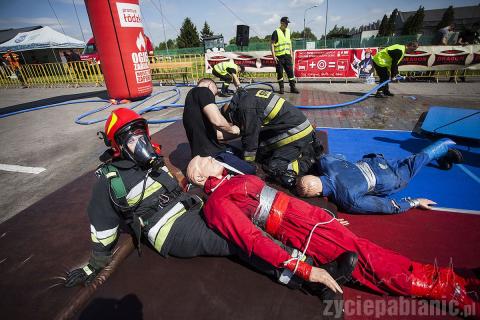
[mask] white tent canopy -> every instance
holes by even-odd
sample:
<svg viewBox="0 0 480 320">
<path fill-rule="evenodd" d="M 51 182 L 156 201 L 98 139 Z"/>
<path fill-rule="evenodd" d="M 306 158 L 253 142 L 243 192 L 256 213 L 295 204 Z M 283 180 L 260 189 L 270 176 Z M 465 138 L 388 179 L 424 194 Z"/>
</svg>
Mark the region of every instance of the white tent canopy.
<svg viewBox="0 0 480 320">
<path fill-rule="evenodd" d="M 4 52 L 10 49 L 17 52 L 22 51 L 44 49 L 67 48 L 83 48 L 85 44 L 83 41 L 78 40 L 56 31 L 46 25 L 46 27 L 28 32 L 18 33 L 15 37 L 8 41 L 0 44 L 0 52 Z"/>
</svg>

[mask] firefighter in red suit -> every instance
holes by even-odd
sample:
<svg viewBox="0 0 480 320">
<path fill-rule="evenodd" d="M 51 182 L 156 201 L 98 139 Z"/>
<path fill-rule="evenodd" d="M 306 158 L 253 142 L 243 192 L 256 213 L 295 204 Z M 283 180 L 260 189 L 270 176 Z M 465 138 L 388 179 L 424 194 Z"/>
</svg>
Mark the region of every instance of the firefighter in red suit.
<svg viewBox="0 0 480 320">
<path fill-rule="evenodd" d="M 207 223 L 210 227 L 217 230 L 226 238 L 235 243 L 249 255 L 254 254 L 276 267 L 285 267 L 304 279 L 309 279 L 311 266 L 300 261 L 291 259 L 288 253 L 281 248 L 259 230 L 257 226 L 284 244 L 300 249 L 313 258 L 317 264 L 327 263 L 345 251 L 352 251 L 358 253 L 358 262 L 352 274 L 353 279 L 362 285 L 380 294 L 389 294 L 420 297 L 421 298 L 446 300 L 461 310 L 480 310 L 480 304 L 467 294 L 470 289 L 478 290 L 480 282 L 477 278 L 464 278 L 454 273 L 451 268 L 439 268 L 433 265 L 418 263 L 402 255 L 379 246 L 368 240 L 357 236 L 322 209 L 269 187 L 260 178 L 250 175 L 242 175 L 234 176 L 226 175 L 226 170 L 212 174 L 213 165 L 204 170 L 194 162 L 202 158 L 193 159 L 186 172 L 190 180 L 204 185 L 205 191 L 211 194 L 206 204 L 204 212 Z M 209 170 L 209 177 L 202 182 L 202 174 Z"/>
</svg>

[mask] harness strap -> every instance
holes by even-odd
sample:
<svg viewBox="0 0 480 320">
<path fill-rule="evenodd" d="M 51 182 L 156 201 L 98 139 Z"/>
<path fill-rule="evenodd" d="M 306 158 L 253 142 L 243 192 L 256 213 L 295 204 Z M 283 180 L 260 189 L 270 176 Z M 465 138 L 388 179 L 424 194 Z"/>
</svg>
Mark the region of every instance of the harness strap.
<svg viewBox="0 0 480 320">
<path fill-rule="evenodd" d="M 282 222 L 284 214 L 287 208 L 289 201 L 289 196 L 282 192 L 278 192 L 278 193 L 273 203 L 268 217 L 266 223 L 265 231 L 269 234 L 278 239 L 278 230 Z"/>
<path fill-rule="evenodd" d="M 179 187 L 178 183 L 175 178 L 172 177 L 170 173 L 166 172 L 162 167 L 162 169 L 158 171 L 159 175 L 154 177 L 158 182 L 162 184 L 162 186 L 166 189 L 168 193 L 176 191 Z"/>
<path fill-rule="evenodd" d="M 286 211 L 289 201 L 289 196 L 282 192 L 280 192 L 266 185 L 263 186 L 260 196 L 259 204 L 252 218 L 252 222 L 259 227 L 264 230 L 269 234 L 276 238 L 278 230 L 283 219 L 284 212 Z"/>
<path fill-rule="evenodd" d="M 127 192 L 124 184 L 121 178 L 118 169 L 114 166 L 109 164 L 102 167 L 102 172 L 105 177 L 106 177 L 110 184 L 110 186 L 114 193 L 116 199 L 121 200 L 123 200 L 122 199 L 126 201 Z"/>
</svg>

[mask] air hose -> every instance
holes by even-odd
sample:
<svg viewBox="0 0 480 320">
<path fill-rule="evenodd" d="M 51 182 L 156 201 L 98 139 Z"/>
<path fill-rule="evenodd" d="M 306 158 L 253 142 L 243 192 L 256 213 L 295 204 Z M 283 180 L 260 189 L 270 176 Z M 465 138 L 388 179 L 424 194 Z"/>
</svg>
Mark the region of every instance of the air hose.
<svg viewBox="0 0 480 320">
<path fill-rule="evenodd" d="M 302 109 L 331 109 L 348 106 L 354 104 L 358 103 L 366 99 L 373 93 L 382 87 L 392 81 L 390 80 L 386 80 L 373 88 L 362 96 L 350 101 L 345 102 L 336 104 L 329 105 L 309 106 L 296 106 L 297 108 Z"/>
<path fill-rule="evenodd" d="M 104 102 L 108 103 L 96 109 L 95 109 L 82 114 L 75 119 L 75 123 L 83 125 L 89 125 L 105 121 L 108 118 L 103 118 L 86 121 L 82 121 L 84 118 L 107 109 L 113 105 L 115 105 L 108 100 L 102 99 L 89 99 L 91 100 L 69 101 L 25 109 L 4 114 L 0 114 L 0 119 L 22 113 L 74 104 L 85 103 L 91 103 Z M 180 99 L 180 91 L 177 87 L 195 87 L 195 85 L 189 84 L 179 84 L 174 88 L 160 91 L 141 101 L 136 103 L 128 108 L 133 109 L 147 102 L 151 99 L 161 94 L 169 92 L 173 92 L 173 94 L 163 98 L 152 105 L 143 109 L 138 112 L 140 115 L 149 112 L 162 110 L 168 108 L 183 108 L 184 104 L 176 104 Z M 308 106 L 295 106 L 300 109 L 330 109 L 342 107 L 354 104 L 362 101 L 368 98 L 370 94 L 392 81 L 388 80 L 382 83 L 381 83 L 360 97 L 351 101 L 332 105 Z M 148 123 L 153 124 L 167 123 L 181 120 L 181 118 L 171 118 L 158 120 L 152 119 L 148 120 Z M 264 82 L 256 82 L 243 86 L 245 89 L 249 87 L 260 85 L 268 86 L 270 91 L 274 91 L 273 87 L 270 83 Z M 216 102 L 217 105 L 223 104 L 229 101 L 232 98 L 227 98 Z M 170 99 L 174 99 L 169 103 L 161 105 L 161 103 Z"/>
</svg>

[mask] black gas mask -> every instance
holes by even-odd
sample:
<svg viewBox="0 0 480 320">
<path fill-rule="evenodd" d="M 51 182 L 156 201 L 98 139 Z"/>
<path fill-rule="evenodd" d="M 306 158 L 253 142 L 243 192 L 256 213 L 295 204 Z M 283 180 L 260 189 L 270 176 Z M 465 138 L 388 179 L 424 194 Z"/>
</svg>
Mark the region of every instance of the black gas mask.
<svg viewBox="0 0 480 320">
<path fill-rule="evenodd" d="M 116 136 L 116 139 L 122 151 L 122 153 L 126 158 L 131 160 L 144 169 L 152 169 L 156 171 L 160 169 L 164 164 L 163 157 L 157 154 L 154 149 L 145 128 L 145 124 L 142 122 L 134 122 L 119 131 Z"/>
</svg>

